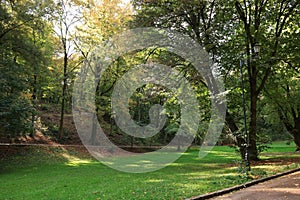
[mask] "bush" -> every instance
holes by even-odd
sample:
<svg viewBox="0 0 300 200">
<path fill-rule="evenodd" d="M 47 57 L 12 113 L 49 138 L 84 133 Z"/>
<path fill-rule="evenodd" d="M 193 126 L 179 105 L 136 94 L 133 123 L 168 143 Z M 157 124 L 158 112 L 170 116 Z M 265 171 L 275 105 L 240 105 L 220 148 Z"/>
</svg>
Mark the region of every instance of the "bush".
<svg viewBox="0 0 300 200">
<path fill-rule="evenodd" d="M 0 131 L 1 133 L 6 135 L 10 138 L 14 138 L 19 135 L 30 131 L 31 127 L 31 120 L 30 120 L 32 115 L 35 111 L 28 100 L 24 97 L 21 96 L 19 97 L 14 96 L 10 95 L 12 96 L 7 96 L 4 98 L 0 98 L 0 107 L 1 109 L 0 114 L 1 118 L 0 125 Z"/>
</svg>

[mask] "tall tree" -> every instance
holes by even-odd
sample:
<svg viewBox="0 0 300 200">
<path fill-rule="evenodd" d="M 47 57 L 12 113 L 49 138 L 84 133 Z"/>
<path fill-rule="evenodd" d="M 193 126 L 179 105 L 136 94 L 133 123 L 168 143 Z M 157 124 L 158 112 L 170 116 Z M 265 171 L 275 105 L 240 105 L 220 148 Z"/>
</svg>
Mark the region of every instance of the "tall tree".
<svg viewBox="0 0 300 200">
<path fill-rule="evenodd" d="M 82 0 L 77 2 L 83 9 L 84 22 L 81 26 L 77 27 L 78 32 L 76 35 L 76 48 L 81 52 L 81 56 L 87 61 L 89 61 L 89 55 L 95 46 L 98 45 L 112 36 L 126 30 L 128 26 L 128 23 L 131 19 L 131 9 L 129 4 L 125 4 L 118 0 L 108 0 L 98 1 Z M 102 122 L 105 122 L 104 118 L 109 118 L 110 128 L 112 131 L 112 116 L 108 108 L 110 104 L 109 99 L 110 94 L 116 80 L 115 78 L 119 76 L 120 70 L 125 71 L 118 67 L 116 71 L 108 69 L 108 76 L 102 79 L 99 83 L 95 81 L 96 89 L 96 112 L 97 114 L 93 116 L 93 126 L 90 140 L 91 144 L 96 144 L 96 124 L 99 115 Z M 126 61 L 123 58 L 119 58 L 113 65 L 119 66 Z M 99 68 L 91 70 L 94 72 L 95 80 L 99 80 Z M 124 64 L 122 68 L 128 68 Z"/>
<path fill-rule="evenodd" d="M 300 57 L 299 52 L 300 38 L 298 37 L 300 30 L 300 26 L 299 21 L 300 19 L 299 14 L 300 10 L 298 8 L 297 14 L 292 17 L 292 22 L 290 22 L 285 32 L 289 34 L 284 34 L 281 41 L 285 45 L 280 45 L 278 52 L 278 63 L 275 70 L 272 73 L 272 79 L 267 83 L 263 93 L 271 103 L 270 107 L 273 112 L 278 119 L 278 123 L 282 123 L 293 138 L 299 152 L 300 148 L 300 106 L 299 102 L 300 94 Z"/>
<path fill-rule="evenodd" d="M 270 99 L 273 104 L 272 109 L 276 112 L 277 110 L 277 115 L 280 120 L 284 125 L 286 129 L 292 136 L 296 145 L 296 151 L 300 151 L 300 105 L 299 101 L 300 95 L 299 90 L 300 92 L 300 87 L 299 78 L 295 77 L 291 77 L 287 80 L 285 76 L 285 80 L 277 80 L 281 85 L 278 87 L 276 87 L 276 90 L 272 89 L 264 92 L 267 93 L 267 97 Z"/>
<path fill-rule="evenodd" d="M 250 138 L 250 145 L 249 147 L 251 160 L 258 160 L 258 154 L 256 142 L 257 126 L 257 103 L 266 83 L 278 60 L 276 59 L 280 45 L 282 45 L 281 40 L 283 38 L 284 32 L 288 24 L 292 22 L 293 17 L 299 7 L 299 1 L 296 0 L 286 1 L 256 0 L 254 1 L 249 0 L 235 1 L 235 6 L 240 20 L 243 26 L 242 32 L 244 35 L 244 41 L 241 48 L 245 47 L 247 73 L 250 90 L 250 128 L 249 132 Z M 264 49 L 268 47 L 269 51 L 265 51 L 258 56 L 255 51 L 255 46 L 260 44 Z"/>
<path fill-rule="evenodd" d="M 238 24 L 231 22 L 235 20 L 231 13 L 233 9 L 231 4 L 214 0 L 208 0 L 210 1 L 202 0 L 198 1 L 194 0 L 190 1 L 177 0 L 165 1 L 161 0 L 157 1 L 147 1 L 135 0 L 134 3 L 137 14 L 135 16 L 135 26 L 150 26 L 168 28 L 178 31 L 189 36 L 195 40 L 208 51 L 214 61 L 220 64 L 221 60 L 221 54 L 228 51 L 220 51 L 221 47 L 234 32 Z M 239 128 L 235 120 L 232 110 L 227 110 L 226 115 L 226 123 L 232 132 L 238 132 Z M 244 149 L 245 139 L 238 134 L 236 134 L 237 143 L 241 150 L 241 155 L 244 156 L 245 148 Z M 205 84 L 202 77 L 194 75 L 200 84 Z"/>
<path fill-rule="evenodd" d="M 73 55 L 75 51 L 75 46 L 73 37 L 76 30 L 76 26 L 77 26 L 81 19 L 81 12 L 78 6 L 71 0 L 60 0 L 57 4 L 57 9 L 58 9 L 57 13 L 55 17 L 54 26 L 54 30 L 60 42 L 60 50 L 59 53 L 63 54 L 57 56 L 62 56 L 63 64 L 63 76 L 62 80 L 61 107 L 61 111 L 59 129 L 59 137 L 61 140 L 63 135 L 64 117 L 65 112 L 66 92 L 69 78 L 69 74 L 70 68 L 69 70 L 70 59 Z"/>
<path fill-rule="evenodd" d="M 211 0 L 205 1 L 186 1 L 182 0 L 160 1 L 150 1 L 134 0 L 137 11 L 136 20 L 138 26 L 145 26 L 166 27 L 171 28 L 189 35 L 201 44 L 211 54 L 215 61 L 219 62 L 228 70 L 227 74 L 239 73 L 239 59 L 246 60 L 246 75 L 249 86 L 250 112 L 250 144 L 249 148 L 251 161 L 258 159 L 257 142 L 257 103 L 268 80 L 277 63 L 278 49 L 280 45 L 284 45 L 282 39 L 288 35 L 288 26 L 293 22 L 299 6 L 299 1 L 295 0 L 284 1 L 268 0 L 238 0 L 223 2 Z M 232 114 L 228 109 L 226 119 L 228 124 L 232 130 L 237 130 L 238 128 L 233 119 Z M 263 52 L 259 55 L 255 54 L 254 47 L 259 43 L 263 48 Z M 245 58 L 239 56 L 244 49 Z M 245 142 L 242 137 L 239 143 Z M 231 49 L 227 48 L 228 53 L 225 50 L 229 45 Z"/>
<path fill-rule="evenodd" d="M 0 71 L 0 81 L 2 86 L 0 91 L 1 95 L 0 102 L 2 120 L 0 125 L 5 131 L 5 132 L 14 136 L 22 132 L 26 132 L 30 130 L 29 121 L 29 115 L 34 110 L 30 104 L 30 97 L 32 90 L 31 83 L 34 78 L 32 75 L 37 68 L 41 70 L 46 68 L 45 67 L 44 63 L 47 59 L 45 55 L 49 52 L 45 51 L 43 42 L 49 32 L 45 31 L 48 27 L 46 20 L 49 15 L 50 11 L 49 5 L 51 5 L 51 1 L 45 1 L 41 3 L 29 0 L 17 1 L 6 1 L 2 0 L 0 6 L 0 50 L 1 54 Z"/>
</svg>

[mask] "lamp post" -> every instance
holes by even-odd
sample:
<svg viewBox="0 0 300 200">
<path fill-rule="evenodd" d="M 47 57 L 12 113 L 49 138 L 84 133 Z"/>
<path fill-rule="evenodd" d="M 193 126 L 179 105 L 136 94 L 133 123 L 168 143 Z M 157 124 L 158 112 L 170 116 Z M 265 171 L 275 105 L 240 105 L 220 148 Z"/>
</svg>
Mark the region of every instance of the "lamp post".
<svg viewBox="0 0 300 200">
<path fill-rule="evenodd" d="M 242 95 L 243 113 L 244 122 L 245 138 L 245 146 L 244 144 L 245 150 L 245 155 L 244 157 L 246 165 L 246 173 L 248 176 L 249 171 L 251 170 L 250 163 L 249 153 L 250 139 L 249 133 L 247 129 L 247 119 L 245 101 L 245 95 L 244 86 L 243 67 L 243 60 L 241 57 L 240 62 L 240 75 L 241 79 Z M 253 47 L 254 54 L 253 59 L 255 62 L 257 58 L 258 59 L 261 48 L 262 47 L 258 44 L 260 43 L 255 43 Z"/>
<path fill-rule="evenodd" d="M 252 169 L 250 169 L 249 149 L 249 135 L 247 129 L 247 117 L 246 113 L 245 98 L 244 84 L 243 71 L 243 61 L 241 57 L 240 62 L 240 76 L 241 80 L 242 94 L 243 114 L 244 124 L 245 135 L 244 139 L 245 137 L 246 143 L 244 145 L 245 149 L 245 153 L 244 157 L 246 165 L 246 173 L 248 176 L 248 172 Z"/>
<path fill-rule="evenodd" d="M 259 52 L 260 54 L 261 47 L 259 43 L 255 43 L 254 48 L 253 46 L 254 52 L 258 58 Z"/>
</svg>

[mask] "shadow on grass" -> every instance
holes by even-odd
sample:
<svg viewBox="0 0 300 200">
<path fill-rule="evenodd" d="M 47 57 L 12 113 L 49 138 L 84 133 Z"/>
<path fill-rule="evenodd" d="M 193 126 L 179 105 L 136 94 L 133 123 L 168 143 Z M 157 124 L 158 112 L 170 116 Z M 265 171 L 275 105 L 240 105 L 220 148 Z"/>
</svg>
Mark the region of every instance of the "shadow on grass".
<svg viewBox="0 0 300 200">
<path fill-rule="evenodd" d="M 199 159 L 198 154 L 199 149 L 191 148 L 175 162 L 164 168 L 153 172 L 137 174 L 131 174 L 114 170 L 97 161 L 84 151 L 78 151 L 78 149 L 55 147 L 17 147 L 16 151 L 1 157 L 1 169 L 0 180 L 5 183 L 0 190 L 0 199 L 21 199 L 25 197 L 29 199 L 131 199 L 181 199 L 209 192 L 239 184 L 248 181 L 247 177 L 237 173 L 237 165 L 234 163 L 240 158 L 231 147 L 215 147 L 206 157 Z M 21 189 L 16 193 L 16 185 Z M 34 184 L 34 190 L 31 189 Z"/>
<path fill-rule="evenodd" d="M 49 165 L 62 165 L 77 166 L 81 164 L 88 164 L 93 162 L 92 158 L 88 155 L 82 152 L 72 149 L 59 146 L 4 146 L 0 146 L 0 163 L 1 161 L 0 169 L 0 173 L 4 173 L 13 172 L 20 169 L 24 168 L 39 167 Z"/>
</svg>

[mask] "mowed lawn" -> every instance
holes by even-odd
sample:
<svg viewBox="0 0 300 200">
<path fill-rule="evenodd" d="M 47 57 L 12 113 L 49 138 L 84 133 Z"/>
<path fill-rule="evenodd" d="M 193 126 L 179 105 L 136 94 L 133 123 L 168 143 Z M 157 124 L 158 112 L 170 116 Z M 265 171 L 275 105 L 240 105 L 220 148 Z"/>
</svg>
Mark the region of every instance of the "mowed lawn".
<svg viewBox="0 0 300 200">
<path fill-rule="evenodd" d="M 117 171 L 106 166 L 101 163 L 73 150 L 68 150 L 58 147 L 18 147 L 19 150 L 12 156 L 5 157 L 1 159 L 0 168 L 0 200 L 11 199 L 15 200 L 22 199 L 63 199 L 95 199 L 183 199 L 217 190 L 235 185 L 251 180 L 252 179 L 240 173 L 239 156 L 233 148 L 225 146 L 216 146 L 205 158 L 199 159 L 198 154 L 199 148 L 192 148 L 188 151 L 174 163 L 165 168 L 154 172 L 139 174 L 132 174 Z M 263 159 L 273 160 L 270 157 L 275 157 L 283 160 L 293 158 L 293 162 L 279 163 L 268 162 L 264 164 L 255 163 L 256 166 L 252 166 L 252 178 L 263 176 L 298 167 L 297 161 L 300 155 L 286 152 L 292 152 L 296 149 L 294 145 L 287 145 L 284 143 L 276 143 L 269 151 L 262 155 Z"/>
</svg>

